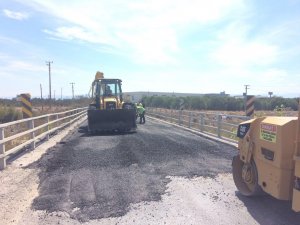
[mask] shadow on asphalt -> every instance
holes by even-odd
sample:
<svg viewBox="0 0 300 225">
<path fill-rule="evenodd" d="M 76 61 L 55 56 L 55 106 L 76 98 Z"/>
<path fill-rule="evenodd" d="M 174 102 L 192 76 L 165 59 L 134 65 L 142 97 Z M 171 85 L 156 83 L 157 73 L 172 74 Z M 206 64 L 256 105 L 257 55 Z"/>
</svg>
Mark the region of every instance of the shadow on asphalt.
<svg viewBox="0 0 300 225">
<path fill-rule="evenodd" d="M 124 135 L 128 135 L 136 133 L 134 130 L 134 132 L 132 131 L 128 132 L 112 131 L 106 131 L 91 133 L 93 134 L 88 133 L 88 126 L 81 126 L 80 128 L 79 126 L 78 132 L 82 134 L 81 137 L 96 136 L 115 136 Z"/>
<path fill-rule="evenodd" d="M 276 199 L 270 195 L 266 194 L 262 196 L 248 197 L 241 195 L 238 191 L 236 193 L 237 198 L 242 201 L 253 218 L 261 225 L 280 225 L 291 224 L 293 225 L 300 224 L 300 214 L 293 211 L 290 209 L 292 208 L 291 201 L 284 201 Z"/>
</svg>

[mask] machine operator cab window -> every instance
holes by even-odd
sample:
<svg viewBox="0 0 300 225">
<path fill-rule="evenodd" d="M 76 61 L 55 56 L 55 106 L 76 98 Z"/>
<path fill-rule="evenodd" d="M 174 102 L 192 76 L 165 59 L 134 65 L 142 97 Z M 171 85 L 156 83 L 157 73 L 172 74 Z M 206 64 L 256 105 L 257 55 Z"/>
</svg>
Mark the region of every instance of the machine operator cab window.
<svg viewBox="0 0 300 225">
<path fill-rule="evenodd" d="M 115 95 L 115 92 L 113 95 L 113 92 L 111 88 L 111 86 L 114 84 L 106 84 L 104 88 L 104 96 L 108 96 Z"/>
<path fill-rule="evenodd" d="M 120 97 L 120 89 L 118 84 L 116 83 L 108 83 L 110 84 L 105 84 L 103 88 L 103 95 L 106 96 L 113 96 Z"/>
<path fill-rule="evenodd" d="M 107 80 L 103 82 L 99 81 L 95 82 L 93 88 L 92 96 L 94 96 L 99 99 L 99 98 L 103 96 L 106 97 L 110 96 L 114 96 L 121 100 L 122 102 L 122 95 L 121 84 L 120 80 L 116 81 L 107 81 Z"/>
<path fill-rule="evenodd" d="M 100 81 L 96 87 L 96 95 L 99 94 L 97 95 L 104 96 L 110 96 L 115 95 L 115 90 L 114 92 L 115 88 L 115 84 L 111 84 L 103 83 L 101 85 Z"/>
</svg>

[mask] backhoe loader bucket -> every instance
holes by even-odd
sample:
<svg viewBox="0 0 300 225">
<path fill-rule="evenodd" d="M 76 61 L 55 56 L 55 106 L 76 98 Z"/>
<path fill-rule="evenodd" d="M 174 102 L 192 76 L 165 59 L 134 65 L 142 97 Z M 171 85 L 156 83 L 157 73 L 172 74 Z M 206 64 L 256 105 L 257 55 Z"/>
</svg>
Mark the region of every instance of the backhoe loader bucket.
<svg viewBox="0 0 300 225">
<path fill-rule="evenodd" d="M 90 133 L 108 131 L 118 131 L 120 132 L 135 131 L 137 126 L 136 125 L 136 114 L 135 109 L 121 109 L 107 110 L 103 110 L 89 109 L 88 112 L 88 130 Z"/>
</svg>

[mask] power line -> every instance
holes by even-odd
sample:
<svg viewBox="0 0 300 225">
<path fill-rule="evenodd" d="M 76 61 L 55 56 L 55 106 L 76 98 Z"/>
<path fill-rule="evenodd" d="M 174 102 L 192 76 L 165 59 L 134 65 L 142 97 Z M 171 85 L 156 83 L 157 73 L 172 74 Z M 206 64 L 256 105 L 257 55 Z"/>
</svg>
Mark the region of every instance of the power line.
<svg viewBox="0 0 300 225">
<path fill-rule="evenodd" d="M 46 65 L 48 66 L 49 70 L 49 98 L 51 101 L 51 63 L 53 63 L 53 61 L 46 61 Z"/>
<path fill-rule="evenodd" d="M 74 84 L 76 83 L 71 82 L 73 83 L 69 83 L 72 85 L 72 97 L 74 100 Z"/>
</svg>

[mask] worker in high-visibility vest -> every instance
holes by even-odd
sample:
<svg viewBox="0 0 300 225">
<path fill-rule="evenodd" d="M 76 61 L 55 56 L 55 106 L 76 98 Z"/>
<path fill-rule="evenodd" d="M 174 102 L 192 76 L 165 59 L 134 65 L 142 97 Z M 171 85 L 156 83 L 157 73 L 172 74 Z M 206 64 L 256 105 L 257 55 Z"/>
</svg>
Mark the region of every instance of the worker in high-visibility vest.
<svg viewBox="0 0 300 225">
<path fill-rule="evenodd" d="M 140 103 L 138 103 L 136 107 L 137 109 L 138 114 L 140 118 L 140 124 L 144 124 L 145 122 L 145 110 L 142 104 Z"/>
</svg>

